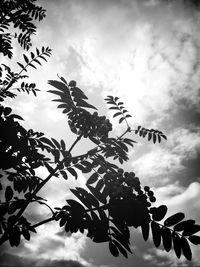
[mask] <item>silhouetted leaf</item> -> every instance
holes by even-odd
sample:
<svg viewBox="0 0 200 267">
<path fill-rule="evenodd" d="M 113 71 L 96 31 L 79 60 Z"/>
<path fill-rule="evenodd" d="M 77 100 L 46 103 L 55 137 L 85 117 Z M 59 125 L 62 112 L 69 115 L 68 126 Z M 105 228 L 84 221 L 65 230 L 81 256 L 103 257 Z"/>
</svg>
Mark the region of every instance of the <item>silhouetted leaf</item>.
<svg viewBox="0 0 200 267">
<path fill-rule="evenodd" d="M 5 192 L 5 199 L 8 203 L 13 197 L 13 191 L 11 187 L 12 186 L 7 186 Z"/>
<path fill-rule="evenodd" d="M 152 133 L 150 131 L 148 134 L 148 141 L 150 141 L 152 137 Z"/>
<path fill-rule="evenodd" d="M 67 82 L 64 77 L 60 77 L 60 78 L 67 86 Z"/>
<path fill-rule="evenodd" d="M 123 122 L 124 119 L 125 121 L 125 118 L 123 117 L 119 119 L 119 124 Z"/>
<path fill-rule="evenodd" d="M 189 228 L 195 224 L 195 221 L 193 220 L 185 220 L 187 221 L 183 221 L 179 223 L 174 226 L 174 231 L 181 231 L 189 229 L 191 229 Z"/>
<path fill-rule="evenodd" d="M 45 137 L 41 137 L 39 140 L 42 142 L 47 144 L 53 148 L 55 148 L 54 144 L 47 138 Z"/>
<path fill-rule="evenodd" d="M 67 180 L 68 178 L 68 177 L 65 171 L 63 170 L 60 171 L 60 172 L 64 179 Z"/>
<path fill-rule="evenodd" d="M 29 61 L 28 57 L 24 54 L 23 55 L 24 59 L 27 64 L 29 63 Z"/>
<path fill-rule="evenodd" d="M 145 241 L 147 241 L 149 236 L 149 230 L 150 226 L 149 228 L 149 223 L 145 223 L 145 221 L 141 226 L 143 237 Z"/>
<path fill-rule="evenodd" d="M 190 242 L 194 244 L 195 245 L 199 245 L 200 243 L 200 236 L 194 235 L 190 236 L 188 237 L 190 238 L 188 238 Z"/>
<path fill-rule="evenodd" d="M 119 256 L 119 252 L 117 248 L 112 241 L 110 242 L 109 243 L 109 249 L 111 253 L 114 257 L 118 257 Z"/>
<path fill-rule="evenodd" d="M 162 205 L 157 208 L 152 208 L 152 219 L 156 221 L 161 221 L 165 216 L 167 212 L 167 206 L 163 205 Z"/>
<path fill-rule="evenodd" d="M 168 253 L 171 249 L 172 245 L 172 237 L 170 229 L 165 227 L 162 227 L 161 230 L 162 239 L 164 248 Z"/>
<path fill-rule="evenodd" d="M 88 192 L 84 189 L 79 187 L 76 187 L 76 189 L 70 189 L 71 192 L 83 203 L 86 207 L 91 208 L 92 204 L 92 202 L 89 198 L 88 196 Z M 95 199 L 95 201 L 94 199 L 95 203 L 96 205 L 96 201 L 99 202 Z M 94 198 L 93 195 L 92 197 Z"/>
<path fill-rule="evenodd" d="M 99 177 L 98 173 L 93 173 L 87 181 L 87 184 L 91 184 L 95 183 L 98 179 L 98 175 Z"/>
<path fill-rule="evenodd" d="M 18 246 L 20 242 L 20 230 L 18 226 L 16 226 L 12 228 L 9 230 L 9 240 L 11 247 L 16 246 Z"/>
<path fill-rule="evenodd" d="M 54 170 L 47 162 L 43 162 L 44 166 L 46 167 L 50 174 L 54 174 L 55 171 Z"/>
<path fill-rule="evenodd" d="M 113 117 L 114 118 L 117 116 L 121 116 L 122 115 L 121 112 L 118 112 L 114 114 Z"/>
<path fill-rule="evenodd" d="M 127 237 L 126 233 L 122 232 L 121 232 L 116 228 L 112 226 L 110 226 L 110 230 L 111 228 L 114 233 L 112 234 L 113 238 L 114 238 L 121 244 L 131 253 L 132 253 L 132 252 L 129 246 L 129 239 Z"/>
<path fill-rule="evenodd" d="M 67 93 L 67 91 L 69 95 L 69 89 L 67 85 L 59 81 L 53 80 L 49 80 L 48 83 L 58 89 L 64 93 Z"/>
<path fill-rule="evenodd" d="M 56 139 L 52 138 L 51 139 L 57 148 L 60 149 L 61 148 L 59 143 Z"/>
<path fill-rule="evenodd" d="M 181 240 L 179 236 L 179 235 L 174 232 L 172 234 L 173 246 L 175 253 L 178 258 L 180 258 L 181 254 Z"/>
<path fill-rule="evenodd" d="M 185 215 L 183 213 L 179 212 L 169 217 L 164 221 L 164 225 L 168 227 L 172 226 L 178 223 L 184 219 L 185 217 Z"/>
<path fill-rule="evenodd" d="M 161 232 L 159 224 L 153 221 L 151 223 L 151 227 L 153 239 L 153 241 L 156 247 L 160 247 L 159 246 L 161 242 Z"/>
<path fill-rule="evenodd" d="M 188 242 L 186 238 L 183 237 L 179 240 L 181 240 L 181 246 L 183 254 L 187 260 L 191 260 L 192 258 L 192 253 Z"/>
<path fill-rule="evenodd" d="M 126 251 L 121 245 L 120 243 L 115 240 L 112 240 L 112 241 L 116 246 L 117 248 L 124 257 L 127 258 L 128 256 L 127 252 Z"/>
<path fill-rule="evenodd" d="M 104 180 L 103 179 L 99 179 L 99 180 L 96 185 L 96 189 L 100 191 L 103 187 L 104 185 Z"/>
<path fill-rule="evenodd" d="M 66 148 L 66 146 L 64 140 L 61 139 L 61 147 L 64 151 Z"/>
<path fill-rule="evenodd" d="M 127 118 L 133 117 L 129 114 L 128 114 L 124 117 Z"/>
<path fill-rule="evenodd" d="M 193 235 L 194 234 L 200 231 L 200 225 L 196 225 L 192 224 L 194 225 L 190 225 L 190 227 L 189 227 L 182 232 L 182 235 L 187 236 Z"/>
<path fill-rule="evenodd" d="M 153 133 L 153 142 L 155 145 L 156 141 L 156 135 L 157 134 Z"/>
<path fill-rule="evenodd" d="M 34 67 L 32 68 L 38 69 L 31 63 L 29 63 L 29 66 Z"/>
<path fill-rule="evenodd" d="M 71 175 L 75 177 L 76 180 L 78 176 L 76 171 L 72 168 L 67 168 L 67 171 L 69 171 Z"/>
<path fill-rule="evenodd" d="M 29 241 L 30 239 L 30 234 L 28 230 L 24 228 L 22 230 L 22 235 L 23 235 L 25 239 Z"/>
<path fill-rule="evenodd" d="M 16 63 L 24 70 L 27 71 L 24 66 L 24 65 L 19 62 Z"/>
<path fill-rule="evenodd" d="M 88 188 L 91 192 L 98 200 L 104 204 L 108 203 L 107 202 L 106 198 L 104 197 L 100 191 L 93 187 L 89 185 L 87 185 Z"/>
</svg>

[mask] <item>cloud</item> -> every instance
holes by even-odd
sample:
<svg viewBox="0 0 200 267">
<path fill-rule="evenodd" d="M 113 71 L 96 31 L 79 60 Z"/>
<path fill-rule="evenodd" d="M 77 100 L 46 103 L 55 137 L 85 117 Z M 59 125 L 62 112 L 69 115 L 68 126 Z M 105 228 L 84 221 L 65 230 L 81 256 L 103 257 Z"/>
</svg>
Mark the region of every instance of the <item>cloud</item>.
<svg viewBox="0 0 200 267">
<path fill-rule="evenodd" d="M 181 266 L 179 267 L 183 266 L 185 267 L 190 266 L 190 262 L 189 264 L 182 256 L 180 259 L 177 258 L 173 252 L 165 253 L 167 252 L 163 250 L 158 248 L 152 248 L 148 250 L 148 252 L 143 253 L 142 257 L 143 257 L 144 260 L 149 262 L 150 264 L 154 264 L 154 266 L 164 266 L 162 267 L 168 266 L 170 267 Z"/>
<path fill-rule="evenodd" d="M 56 266 L 57 267 L 82 267 L 86 266 L 77 261 L 69 260 L 40 260 L 25 258 L 15 255 L 9 253 L 5 253 L 1 255 L 0 256 L 1 262 L 1 266 L 4 267 L 12 267 L 16 266 L 25 267 L 41 267 L 45 266 L 52 267 Z"/>
<path fill-rule="evenodd" d="M 30 241 L 23 240 L 19 247 L 15 248 L 10 248 L 8 247 L 2 251 L 1 257 L 7 253 L 7 254 L 11 255 L 11 259 L 16 257 L 20 263 L 21 262 L 35 264 L 34 266 L 45 266 L 42 264 L 50 264 L 47 266 L 53 266 L 56 262 L 61 264 L 62 261 L 67 263 L 70 262 L 76 262 L 80 264 L 80 266 L 85 265 L 89 265 L 89 262 L 88 262 L 80 256 L 83 250 L 84 252 L 87 237 L 81 233 L 77 233 L 70 235 L 57 235 L 57 233 L 60 229 L 60 228 L 57 222 L 52 222 L 45 225 L 41 226 L 37 228 L 37 234 L 33 234 Z M 6 258 L 5 259 L 6 264 Z"/>
<path fill-rule="evenodd" d="M 196 26 L 197 20 L 193 19 L 190 13 L 185 11 L 182 5 L 172 4 L 171 6 L 161 5 L 157 8 L 148 7 L 135 1 L 119 1 L 117 5 L 113 5 L 112 0 L 103 5 L 96 1 L 86 1 L 83 6 L 79 0 L 73 4 L 69 1 L 67 5 L 70 18 L 76 22 L 73 33 L 68 25 L 63 23 L 62 27 L 66 27 L 64 34 L 66 34 L 66 47 L 64 55 L 64 59 L 67 71 L 71 67 L 75 70 L 74 63 L 80 78 L 80 83 L 89 87 L 95 87 L 99 86 L 98 90 L 106 90 L 124 97 L 129 108 L 135 117 L 135 122 L 147 121 L 150 114 L 155 113 L 155 118 L 159 113 L 162 117 L 173 103 L 173 99 L 176 97 L 184 96 L 194 102 L 196 101 L 199 68 L 191 75 L 194 66 L 198 65 L 198 54 L 199 48 L 197 45 L 198 38 L 196 33 L 199 29 Z M 189 84 L 192 90 L 189 95 L 187 88 Z M 64 17 L 60 14 L 62 22 L 64 22 Z M 112 19 L 116 17 L 120 18 L 117 21 Z M 78 17 L 81 9 L 81 19 Z M 108 23 L 110 31 L 107 31 Z M 159 23 L 161 19 L 163 23 Z"/>
<path fill-rule="evenodd" d="M 191 183 L 188 187 L 181 187 L 179 183 L 177 182 L 176 184 L 172 184 L 154 189 L 155 195 L 157 199 L 157 205 L 164 204 L 168 205 L 169 215 L 173 213 L 179 211 L 184 211 L 188 219 L 190 217 L 199 220 L 198 215 L 200 211 L 200 204 L 198 200 L 198 199 L 200 192 L 200 184 L 199 182 L 195 182 Z"/>
<path fill-rule="evenodd" d="M 156 144 L 158 145 L 149 145 L 150 148 L 145 150 L 142 155 L 139 155 L 137 159 L 132 161 L 132 165 L 135 171 L 140 178 L 142 182 L 147 182 L 155 186 L 171 183 L 169 182 L 178 178 L 182 184 L 187 184 L 198 179 L 198 172 L 196 173 L 192 170 L 197 168 L 197 164 L 199 157 L 200 144 L 199 129 L 197 126 L 195 129 L 179 128 L 176 129 L 169 134 L 167 142 L 163 146 Z M 192 161 L 196 165 L 192 166 Z"/>
</svg>

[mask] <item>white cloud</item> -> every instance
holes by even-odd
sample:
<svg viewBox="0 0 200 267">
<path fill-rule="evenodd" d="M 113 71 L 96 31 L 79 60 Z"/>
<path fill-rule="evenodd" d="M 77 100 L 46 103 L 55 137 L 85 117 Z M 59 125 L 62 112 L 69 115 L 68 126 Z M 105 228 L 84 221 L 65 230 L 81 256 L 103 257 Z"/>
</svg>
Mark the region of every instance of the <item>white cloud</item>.
<svg viewBox="0 0 200 267">
<path fill-rule="evenodd" d="M 155 189 L 154 188 L 155 195 L 157 199 L 157 205 L 164 204 L 168 205 L 169 214 L 180 211 L 185 212 L 187 218 L 196 218 L 198 223 L 199 218 L 198 215 L 200 211 L 199 195 L 200 193 L 200 183 L 196 182 L 191 183 L 187 188 L 181 187 L 178 182 L 175 184 L 173 184 Z"/>
<path fill-rule="evenodd" d="M 200 138 L 198 132 L 198 128 L 189 130 L 190 129 L 178 128 L 169 134 L 167 142 L 162 146 L 158 145 L 151 145 L 150 150 L 145 152 L 142 156 L 138 156 L 138 158 L 132 162 L 132 166 L 137 174 L 141 179 L 142 182 L 151 182 L 155 186 L 159 184 L 166 184 L 170 181 L 172 174 L 182 171 L 184 171 L 185 167 L 183 163 L 184 162 L 191 159 L 195 159 L 198 155 L 200 148 Z M 160 181 L 159 176 L 163 178 Z"/>
<path fill-rule="evenodd" d="M 42 226 L 37 229 L 37 234 L 32 236 L 31 241 L 27 242 L 24 242 L 24 249 L 17 254 L 22 257 L 37 260 L 39 261 L 44 260 L 72 260 L 81 262 L 83 264 L 88 264 L 79 254 L 85 249 L 86 239 L 85 235 L 79 233 L 73 234 L 69 237 L 61 237 L 55 234 L 60 230 L 59 224 L 54 222 Z"/>
<path fill-rule="evenodd" d="M 188 262 L 182 256 L 179 260 L 175 255 L 174 252 L 165 253 L 167 252 L 163 250 L 158 248 L 150 248 L 147 253 L 143 253 L 142 258 L 143 256 L 143 259 L 149 262 L 151 263 L 149 264 L 155 264 L 155 266 L 161 266 L 165 267 L 166 266 L 173 267 L 180 266 L 184 267 L 189 266 Z"/>
</svg>

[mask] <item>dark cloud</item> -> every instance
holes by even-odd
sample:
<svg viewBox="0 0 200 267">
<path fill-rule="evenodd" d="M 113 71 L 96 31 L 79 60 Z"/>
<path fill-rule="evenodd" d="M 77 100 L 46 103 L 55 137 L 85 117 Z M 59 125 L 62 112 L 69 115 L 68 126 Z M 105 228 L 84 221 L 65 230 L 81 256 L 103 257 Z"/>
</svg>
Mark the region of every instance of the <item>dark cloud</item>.
<svg viewBox="0 0 200 267">
<path fill-rule="evenodd" d="M 30 259 L 7 253 L 2 253 L 0 256 L 0 267 L 84 267 L 84 265 L 77 261 L 69 260 L 38 260 Z"/>
</svg>

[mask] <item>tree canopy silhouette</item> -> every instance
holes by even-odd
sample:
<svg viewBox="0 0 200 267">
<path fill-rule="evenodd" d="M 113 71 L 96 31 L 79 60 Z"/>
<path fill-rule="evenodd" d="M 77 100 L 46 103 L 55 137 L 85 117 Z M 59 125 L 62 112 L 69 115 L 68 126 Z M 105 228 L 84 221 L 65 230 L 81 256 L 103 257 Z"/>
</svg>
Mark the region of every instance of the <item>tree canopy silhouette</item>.
<svg viewBox="0 0 200 267">
<path fill-rule="evenodd" d="M 137 143 L 133 138 L 134 134 L 146 139 L 150 142 L 157 143 L 167 139 L 164 133 L 158 130 L 145 128 L 141 126 L 132 129 L 129 124 L 131 116 L 124 106 L 123 102 L 117 97 L 107 96 L 105 100 L 113 113 L 113 117 L 119 117 L 119 124 L 124 123 L 124 132 L 118 137 L 112 136 L 112 123 L 104 116 L 99 115 L 96 107 L 88 102 L 88 98 L 72 79 L 69 83 L 63 78 L 47 81 L 51 87 L 49 92 L 58 98 L 52 100 L 58 103 L 58 107 L 66 116 L 70 128 L 76 139 L 68 148 L 64 141 L 46 137 L 43 132 L 36 132 L 32 129 L 27 130 L 19 122 L 24 118 L 13 113 L 11 108 L 3 103 L 6 98 L 14 98 L 18 95 L 12 91 L 14 83 L 17 92 L 31 92 L 36 96 L 38 90 L 35 83 L 20 82 L 20 80 L 29 77 L 25 74 L 30 67 L 35 68 L 51 55 L 51 49 L 43 47 L 27 54 L 23 54 L 24 62 L 16 62 L 20 72 L 14 72 L 8 65 L 0 64 L 0 128 L 0 187 L 1 193 L 0 212 L 0 245 L 8 241 L 11 246 L 18 246 L 22 238 L 30 240 L 32 232 L 37 234 L 37 227 L 51 221 L 56 221 L 68 232 L 74 233 L 78 231 L 85 234 L 93 241 L 98 243 L 107 242 L 112 255 L 117 257 L 120 253 L 126 258 L 131 251 L 130 244 L 130 231 L 134 228 L 140 228 L 145 241 L 149 239 L 150 231 L 156 248 L 162 244 L 166 252 L 174 250 L 177 257 L 184 255 L 186 259 L 191 260 L 193 255 L 189 244 L 200 245 L 200 238 L 196 233 L 200 230 L 200 226 L 193 220 L 185 220 L 185 216 L 181 211 L 167 218 L 167 205 L 155 206 L 156 199 L 152 190 L 149 186 L 142 187 L 139 179 L 134 172 L 127 172 L 121 167 L 124 162 L 128 161 L 128 151 Z M 46 11 L 35 4 L 36 0 L 16 1 L 8 1 L 4 0 L 1 5 L 0 20 L 0 53 L 12 60 L 12 38 L 16 39 L 26 52 L 31 46 L 31 35 L 37 32 L 33 20 L 42 20 L 45 16 Z M 87 189 L 80 187 L 70 188 L 74 198 L 66 200 L 66 204 L 62 207 L 51 207 L 46 199 L 39 195 L 40 191 L 53 176 L 63 179 L 78 179 L 78 169 L 87 177 Z M 25 217 L 24 212 L 31 203 L 48 206 L 52 216 L 33 224 Z M 73 150 L 79 141 L 86 138 L 95 146 L 81 155 L 73 156 Z M 40 167 L 46 168 L 49 175 L 45 178 L 37 177 L 36 170 Z M 11 25 L 22 33 L 11 33 Z"/>
</svg>

